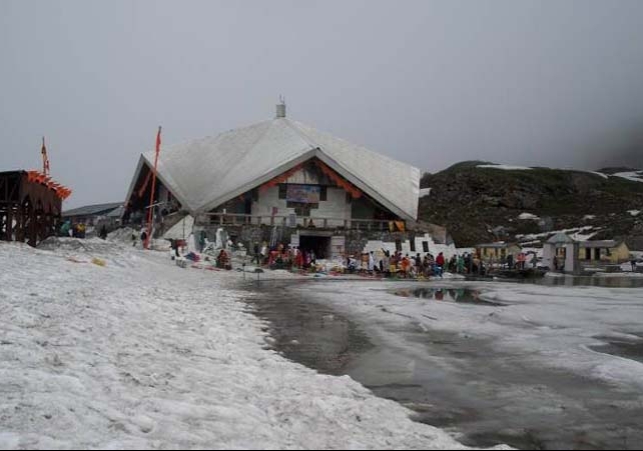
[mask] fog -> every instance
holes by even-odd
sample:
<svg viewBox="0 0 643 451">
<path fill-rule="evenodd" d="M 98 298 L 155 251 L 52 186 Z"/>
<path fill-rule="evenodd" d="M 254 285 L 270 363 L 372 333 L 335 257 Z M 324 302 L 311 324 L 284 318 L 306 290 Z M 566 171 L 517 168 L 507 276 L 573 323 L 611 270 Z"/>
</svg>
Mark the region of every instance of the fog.
<svg viewBox="0 0 643 451">
<path fill-rule="evenodd" d="M 46 135 L 53 177 L 75 190 L 65 207 L 123 200 L 141 152 L 153 149 L 157 127 L 162 124 L 164 145 L 207 136 L 274 117 L 274 106 L 280 94 L 286 96 L 289 117 L 432 172 L 460 161 L 473 159 L 514 164 L 587 169 L 618 165 L 643 165 L 643 2 L 637 1 L 397 1 L 272 1 L 268 2 L 164 1 L 4 1 L 0 2 L 0 170 L 40 168 L 40 139 Z"/>
</svg>

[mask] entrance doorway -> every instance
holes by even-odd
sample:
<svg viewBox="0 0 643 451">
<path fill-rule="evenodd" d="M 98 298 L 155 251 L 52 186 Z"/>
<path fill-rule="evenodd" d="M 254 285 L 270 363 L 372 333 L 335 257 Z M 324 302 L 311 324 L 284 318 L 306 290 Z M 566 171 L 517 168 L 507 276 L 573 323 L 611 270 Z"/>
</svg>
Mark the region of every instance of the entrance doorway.
<svg viewBox="0 0 643 451">
<path fill-rule="evenodd" d="M 331 237 L 319 236 L 299 236 L 299 249 L 303 251 L 313 251 L 317 259 L 327 259 L 331 257 Z"/>
</svg>

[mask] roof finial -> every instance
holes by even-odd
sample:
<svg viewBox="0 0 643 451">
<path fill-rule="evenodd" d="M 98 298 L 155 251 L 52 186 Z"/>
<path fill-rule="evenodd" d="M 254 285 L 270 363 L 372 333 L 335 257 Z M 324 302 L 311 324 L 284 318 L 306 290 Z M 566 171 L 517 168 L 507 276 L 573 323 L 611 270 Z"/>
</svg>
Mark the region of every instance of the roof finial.
<svg viewBox="0 0 643 451">
<path fill-rule="evenodd" d="M 276 118 L 285 118 L 286 116 L 286 103 L 284 95 L 280 95 L 279 98 L 279 102 L 276 107 Z"/>
</svg>

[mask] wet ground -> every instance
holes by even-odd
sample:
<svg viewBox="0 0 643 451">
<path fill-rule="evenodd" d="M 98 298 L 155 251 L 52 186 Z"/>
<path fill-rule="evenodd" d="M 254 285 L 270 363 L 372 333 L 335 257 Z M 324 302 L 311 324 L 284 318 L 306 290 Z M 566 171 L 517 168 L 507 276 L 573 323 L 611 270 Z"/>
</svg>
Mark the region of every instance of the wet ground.
<svg viewBox="0 0 643 451">
<path fill-rule="evenodd" d="M 643 333 L 631 332 L 627 334 L 634 338 L 628 340 L 611 338 L 612 337 L 595 337 L 607 343 L 606 345 L 595 346 L 591 347 L 594 351 L 634 360 L 643 363 Z"/>
<path fill-rule="evenodd" d="M 327 374 L 342 375 L 348 363 L 373 347 L 368 337 L 352 322 L 322 304 L 310 302 L 302 302 L 281 295 L 282 291 L 269 282 L 261 284 L 264 295 L 252 303 L 255 314 L 270 323 L 269 334 L 276 341 L 274 347 L 290 359 Z M 270 287 L 267 291 L 264 287 Z"/>
<path fill-rule="evenodd" d="M 432 331 L 411 324 L 401 329 L 399 323 L 377 324 L 380 333 L 366 333 L 376 329 L 360 323 L 360 319 L 344 317 L 323 304 L 301 299 L 287 290 L 289 282 L 264 282 L 253 287 L 259 295 L 252 304 L 257 315 L 269 322 L 276 349 L 289 358 L 325 373 L 339 375 L 347 374 L 372 390 L 376 395 L 397 401 L 416 412 L 415 420 L 451 431 L 463 444 L 482 447 L 505 444 L 524 449 L 640 449 L 643 445 L 643 401 L 640 393 L 630 393 L 600 382 L 569 373 L 528 365 L 521 355 L 499 353 L 491 348 L 490 343 L 461 334 Z M 479 303 L 481 308 L 494 309 L 498 304 L 480 301 L 478 292 L 467 290 L 411 287 L 395 290 L 395 294 L 412 298 L 431 299 L 437 302 Z M 610 340 L 608 345 L 593 347 L 595 351 L 641 361 L 643 339 L 630 341 Z"/>
<path fill-rule="evenodd" d="M 421 287 L 419 288 L 411 288 L 394 290 L 393 293 L 398 296 L 412 298 L 427 299 L 444 302 L 451 302 L 493 307 L 504 306 L 504 304 L 488 301 L 481 298 L 481 291 L 462 288 L 433 288 Z"/>
</svg>

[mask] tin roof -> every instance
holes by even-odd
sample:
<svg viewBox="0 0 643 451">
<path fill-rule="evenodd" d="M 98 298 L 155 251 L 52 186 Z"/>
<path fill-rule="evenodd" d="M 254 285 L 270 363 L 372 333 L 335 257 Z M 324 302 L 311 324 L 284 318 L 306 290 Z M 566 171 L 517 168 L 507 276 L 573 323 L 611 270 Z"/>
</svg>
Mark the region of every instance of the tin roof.
<svg viewBox="0 0 643 451">
<path fill-rule="evenodd" d="M 113 212 L 123 206 L 124 202 L 120 202 L 116 203 L 112 203 L 100 204 L 85 206 L 63 212 L 62 217 L 88 216 L 105 216 Z"/>
<path fill-rule="evenodd" d="M 608 249 L 618 247 L 621 243 L 614 240 L 599 240 L 595 241 L 585 241 L 580 243 L 581 248 L 603 248 Z"/>
</svg>

